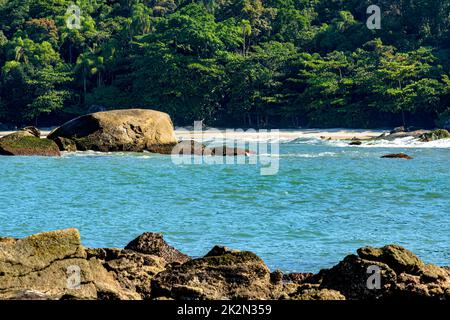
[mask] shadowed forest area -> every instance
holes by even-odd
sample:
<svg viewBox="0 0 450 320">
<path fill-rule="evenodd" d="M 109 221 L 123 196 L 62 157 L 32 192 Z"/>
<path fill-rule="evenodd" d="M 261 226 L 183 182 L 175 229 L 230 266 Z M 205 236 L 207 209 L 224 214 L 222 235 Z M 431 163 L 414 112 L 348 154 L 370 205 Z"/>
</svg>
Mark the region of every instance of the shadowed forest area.
<svg viewBox="0 0 450 320">
<path fill-rule="evenodd" d="M 428 127 L 441 126 L 450 116 L 450 0 L 347 0 L 211 0 L 207 1 L 171 0 L 83 0 L 79 1 L 53 0 L 0 0 L 0 122 L 9 125 L 56 125 L 77 115 L 94 111 L 135 107 L 156 109 L 169 113 L 176 125 L 190 125 L 195 120 L 202 120 L 209 125 L 232 127 L 349 127 L 370 128 L 402 125 Z M 366 26 L 369 5 L 378 5 L 381 9 L 381 29 L 371 30 Z M 80 9 L 79 16 L 68 8 L 75 3 Z"/>
</svg>

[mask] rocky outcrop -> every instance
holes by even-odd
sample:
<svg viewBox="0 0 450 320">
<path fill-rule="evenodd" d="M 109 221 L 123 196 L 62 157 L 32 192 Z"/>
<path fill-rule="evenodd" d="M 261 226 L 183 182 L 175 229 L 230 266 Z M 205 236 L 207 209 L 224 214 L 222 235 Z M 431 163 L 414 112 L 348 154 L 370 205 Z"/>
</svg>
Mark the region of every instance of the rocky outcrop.
<svg viewBox="0 0 450 320">
<path fill-rule="evenodd" d="M 450 299 L 450 274 L 446 269 L 431 265 L 427 265 L 414 254 L 408 250 L 397 245 L 389 245 L 381 248 L 374 248 L 370 247 L 362 248 L 357 251 L 358 255 L 350 255 L 333 268 L 321 271 L 317 277 L 320 287 L 339 291 L 349 299 L 387 299 L 418 298 Z M 369 285 L 369 277 L 376 273 L 380 276 L 379 287 Z"/>
<path fill-rule="evenodd" d="M 9 238 L 0 240 L 0 299 L 16 299 L 24 297 L 47 299 L 96 299 L 104 295 L 113 296 L 119 299 L 134 299 L 139 297 L 136 293 L 122 289 L 107 271 L 94 261 L 89 261 L 85 251 L 81 244 L 79 232 L 74 229 L 42 233 L 22 239 L 13 239 Z"/>
<path fill-rule="evenodd" d="M 233 251 L 223 247 L 215 247 L 203 258 L 191 260 L 181 265 L 172 266 L 159 274 L 152 280 L 152 290 L 154 298 L 167 298 L 187 300 L 244 299 L 271 299 L 276 298 L 271 280 L 271 275 L 269 269 L 261 259 L 251 252 Z"/>
<path fill-rule="evenodd" d="M 158 233 L 144 233 L 129 243 L 125 248 L 126 249 L 145 254 L 154 255 L 164 259 L 168 263 L 176 263 L 181 264 L 186 262 L 192 259 L 171 246 L 167 244 L 163 238 L 162 234 Z"/>
<path fill-rule="evenodd" d="M 450 138 L 450 134 L 447 130 L 443 129 L 439 129 L 431 131 L 427 130 L 417 130 L 411 131 L 407 130 L 403 127 L 399 127 L 391 131 L 390 134 L 383 134 L 373 140 L 383 140 L 392 141 L 396 139 L 409 137 L 417 139 L 422 142 L 428 142 L 437 140 Z"/>
<path fill-rule="evenodd" d="M 29 156 L 60 156 L 60 151 L 57 145 L 54 141 L 47 139 L 40 139 L 41 132 L 35 127 L 27 127 L 18 131 L 0 138 L 0 155 Z"/>
<path fill-rule="evenodd" d="M 153 255 L 138 253 L 130 250 L 114 249 L 87 249 L 87 257 L 91 262 L 96 261 L 103 268 L 113 275 L 114 279 L 121 287 L 137 294 L 136 299 L 151 299 L 151 281 L 154 276 L 165 269 L 167 263 L 163 258 Z M 102 294 L 98 299 L 109 299 L 107 292 Z"/>
<path fill-rule="evenodd" d="M 428 133 L 430 131 L 424 130 L 405 131 L 397 130 L 393 130 L 390 134 L 386 134 L 384 133 L 374 139 L 375 140 L 383 140 L 392 141 L 401 138 L 405 138 L 410 137 L 414 138 L 419 139 L 421 135 Z"/>
<path fill-rule="evenodd" d="M 366 300 L 385 299 L 433 299 L 450 300 L 450 269 L 426 264 L 413 253 L 398 245 L 390 245 L 380 248 L 367 247 L 359 249 L 356 255 L 349 255 L 331 269 L 325 269 L 316 274 L 307 273 L 285 274 L 278 270 L 271 272 L 264 262 L 253 253 L 216 246 L 202 258 L 192 259 L 167 244 L 160 234 L 146 233 L 135 239 L 124 249 L 86 249 L 81 245 L 79 233 L 72 229 L 37 234 L 23 239 L 0 238 L 0 299 L 40 300 L 55 299 L 99 299 L 103 300 L 122 299 L 175 299 L 180 300 L 251 299 L 327 300 L 362 299 Z"/>
<path fill-rule="evenodd" d="M 410 160 L 414 159 L 410 156 L 406 154 L 402 153 L 397 153 L 399 154 L 388 154 L 381 157 L 381 158 L 396 159 L 402 159 Z"/>
<path fill-rule="evenodd" d="M 91 150 L 105 152 L 123 151 L 138 152 L 145 151 L 170 154 L 172 149 L 178 142 L 175 136 L 172 122 L 168 114 L 157 111 L 141 109 L 130 109 L 128 110 L 118 110 L 93 113 L 79 117 L 68 122 L 53 131 L 49 134 L 48 138 L 57 142 L 61 150 L 68 151 L 72 151 L 75 149 L 81 151 Z"/>
<path fill-rule="evenodd" d="M 428 142 L 443 139 L 448 139 L 450 138 L 450 134 L 447 130 L 443 129 L 439 129 L 420 135 L 419 139 L 423 142 Z"/>
</svg>

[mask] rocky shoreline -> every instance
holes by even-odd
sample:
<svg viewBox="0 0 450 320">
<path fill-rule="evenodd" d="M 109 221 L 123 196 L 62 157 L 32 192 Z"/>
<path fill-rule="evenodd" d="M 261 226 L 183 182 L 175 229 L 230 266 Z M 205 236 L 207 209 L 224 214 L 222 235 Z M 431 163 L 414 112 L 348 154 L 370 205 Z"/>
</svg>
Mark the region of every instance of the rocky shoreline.
<svg viewBox="0 0 450 320">
<path fill-rule="evenodd" d="M 32 235 L 22 239 L 0 238 L 0 299 L 56 300 L 64 299 L 113 300 L 229 300 L 350 300 L 427 299 L 450 300 L 450 269 L 425 263 L 413 253 L 397 245 L 390 245 L 380 248 L 365 247 L 358 250 L 356 255 L 349 255 L 332 268 L 322 270 L 317 274 L 306 273 L 284 274 L 280 271 L 271 271 L 258 256 L 250 252 L 232 250 L 218 245 L 203 257 L 194 259 L 182 253 L 165 242 L 161 234 L 145 233 L 129 243 L 124 249 L 103 248 L 91 249 L 82 246 L 79 232 L 75 228 Z M 369 270 L 377 270 L 374 274 Z"/>
</svg>

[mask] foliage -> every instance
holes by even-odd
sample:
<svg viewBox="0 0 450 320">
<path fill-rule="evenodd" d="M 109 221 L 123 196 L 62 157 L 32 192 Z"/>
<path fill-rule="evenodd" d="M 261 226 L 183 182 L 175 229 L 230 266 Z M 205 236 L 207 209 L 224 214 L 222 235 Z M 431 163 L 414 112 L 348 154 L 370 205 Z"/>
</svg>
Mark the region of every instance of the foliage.
<svg viewBox="0 0 450 320">
<path fill-rule="evenodd" d="M 177 124 L 184 125 L 203 119 L 209 125 L 270 127 L 277 126 L 333 126 L 366 127 L 406 125 L 429 126 L 446 123 L 450 107 L 450 0 L 403 1 L 385 0 L 377 1 L 382 10 L 382 30 L 370 30 L 366 27 L 368 0 L 110 0 L 79 0 L 74 2 L 66 0 L 0 0 L 0 121 L 21 124 L 37 121 L 47 113 L 56 123 L 68 113 L 86 113 L 95 105 L 109 109 L 136 107 L 159 109 L 169 113 Z M 67 8 L 75 2 L 81 9 L 79 28 L 73 28 L 65 22 L 73 15 Z"/>
</svg>

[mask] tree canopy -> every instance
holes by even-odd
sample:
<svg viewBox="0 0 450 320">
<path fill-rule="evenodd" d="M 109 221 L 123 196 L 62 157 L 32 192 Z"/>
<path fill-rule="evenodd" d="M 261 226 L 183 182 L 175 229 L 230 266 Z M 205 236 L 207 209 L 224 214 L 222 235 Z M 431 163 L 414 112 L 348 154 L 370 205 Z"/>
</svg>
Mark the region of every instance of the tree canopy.
<svg viewBox="0 0 450 320">
<path fill-rule="evenodd" d="M 52 125 L 72 116 L 89 112 L 96 106 L 107 109 L 136 107 L 158 109 L 169 113 L 178 125 L 192 124 L 194 120 L 204 120 L 208 125 L 270 127 L 278 126 L 353 127 L 375 127 L 400 125 L 435 126 L 450 114 L 450 0 L 417 0 L 413 1 L 381 0 L 375 2 L 364 0 L 78 0 L 0 0 L 0 121 L 20 125 L 43 122 Z M 381 8 L 381 29 L 369 30 L 367 8 L 374 3 Z M 79 16 L 72 9 L 74 4 L 80 9 Z"/>
</svg>

